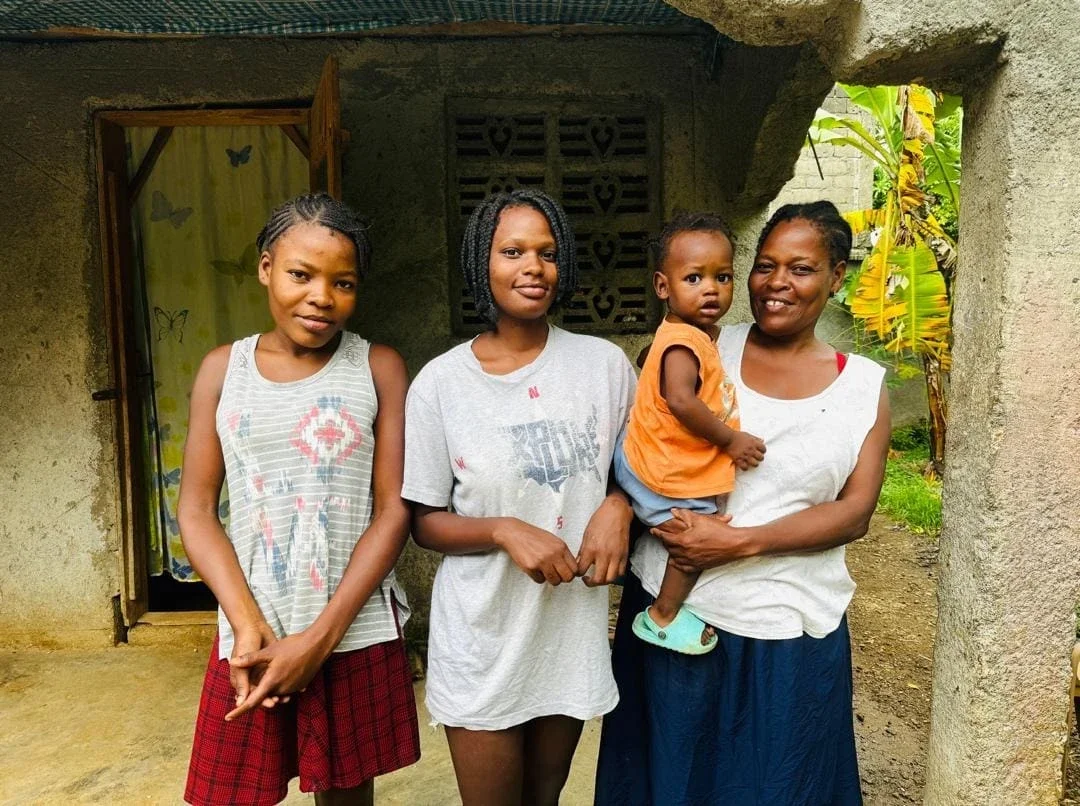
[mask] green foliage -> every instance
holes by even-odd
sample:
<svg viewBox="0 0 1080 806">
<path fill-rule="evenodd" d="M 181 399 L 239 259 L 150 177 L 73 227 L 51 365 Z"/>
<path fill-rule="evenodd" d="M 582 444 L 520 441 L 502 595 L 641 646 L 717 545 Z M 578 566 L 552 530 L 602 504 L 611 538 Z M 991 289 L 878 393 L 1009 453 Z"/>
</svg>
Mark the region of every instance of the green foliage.
<svg viewBox="0 0 1080 806">
<path fill-rule="evenodd" d="M 844 213 L 855 233 L 869 231 L 876 235 L 869 255 L 861 267 L 857 283 L 849 284 L 839 298 L 858 320 L 890 349 L 931 356 L 947 370 L 951 340 L 948 277 L 955 262 L 955 240 L 939 223 L 935 210 L 948 201 L 946 216 L 954 218 L 959 199 L 961 111 L 957 97 L 939 95 L 919 85 L 865 87 L 840 84 L 853 103 L 870 113 L 874 122 L 871 130 L 857 117 L 819 113 L 809 131 L 810 141 L 854 148 L 875 162 L 874 208 Z"/>
<path fill-rule="evenodd" d="M 927 427 L 922 425 L 898 429 L 893 432 L 890 453 L 886 468 L 886 473 L 878 508 L 913 532 L 935 536 L 941 531 L 941 484 L 939 480 L 928 478 L 923 474 L 930 461 L 930 439 Z"/>
<path fill-rule="evenodd" d="M 875 165 L 873 175 L 872 205 L 874 209 L 881 209 L 885 207 L 887 198 L 889 193 L 892 189 L 893 185 L 887 172 L 880 165 Z"/>
<path fill-rule="evenodd" d="M 960 180 L 960 156 L 963 116 L 961 107 L 957 105 L 952 112 L 935 120 L 935 160 L 927 160 L 926 176 L 928 188 L 937 198 L 937 203 L 931 205 L 932 211 L 946 233 L 954 240 L 958 240 L 958 199 L 955 193 L 949 193 L 950 188 L 957 188 Z M 946 155 L 948 161 L 947 182 L 942 179 L 938 170 L 936 159 L 940 155 Z M 954 96 L 945 96 L 939 107 L 948 110 L 954 101 L 958 104 L 959 100 Z"/>
<path fill-rule="evenodd" d="M 895 429 L 892 433 L 890 441 L 890 448 L 897 452 L 909 452 L 928 451 L 930 445 L 929 430 L 924 424 L 918 424 Z"/>
<path fill-rule="evenodd" d="M 893 87 L 866 87 L 840 84 L 841 89 L 874 120 L 868 128 L 858 116 L 834 116 L 820 110 L 809 131 L 809 141 L 856 149 L 875 163 L 873 207 L 843 214 L 855 234 L 871 232 L 870 252 L 836 297 L 864 327 L 868 339 L 897 354 L 897 365 L 919 362 L 926 379 L 929 415 L 933 437 L 931 451 L 932 465 L 939 474 L 943 464 L 947 406 L 945 394 L 952 339 L 950 285 L 956 265 L 957 217 L 961 163 L 962 112 L 959 97 L 940 94 L 916 84 Z"/>
</svg>

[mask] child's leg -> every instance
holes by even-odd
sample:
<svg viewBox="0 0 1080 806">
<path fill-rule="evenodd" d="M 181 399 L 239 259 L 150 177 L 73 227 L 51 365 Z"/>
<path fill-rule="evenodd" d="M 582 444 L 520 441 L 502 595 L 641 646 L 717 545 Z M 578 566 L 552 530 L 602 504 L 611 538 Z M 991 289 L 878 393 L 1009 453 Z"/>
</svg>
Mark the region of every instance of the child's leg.
<svg viewBox="0 0 1080 806">
<path fill-rule="evenodd" d="M 676 567 L 669 558 L 661 585 L 654 603 L 649 609 L 651 618 L 659 626 L 666 626 L 674 620 L 683 604 L 688 597 L 700 576 L 700 572 L 685 572 Z M 693 505 L 691 510 L 709 514 L 716 512 L 722 513 L 726 511 L 727 494 L 722 494 L 715 497 L 715 505 L 708 499 L 685 502 Z M 703 633 L 702 640 L 704 646 L 712 636 L 712 628 L 707 628 L 708 633 Z"/>
<path fill-rule="evenodd" d="M 700 572 L 687 573 L 677 568 L 669 558 L 667 563 L 663 579 L 656 600 L 649 609 L 650 616 L 658 626 L 666 626 L 672 622 L 699 578 Z"/>
</svg>

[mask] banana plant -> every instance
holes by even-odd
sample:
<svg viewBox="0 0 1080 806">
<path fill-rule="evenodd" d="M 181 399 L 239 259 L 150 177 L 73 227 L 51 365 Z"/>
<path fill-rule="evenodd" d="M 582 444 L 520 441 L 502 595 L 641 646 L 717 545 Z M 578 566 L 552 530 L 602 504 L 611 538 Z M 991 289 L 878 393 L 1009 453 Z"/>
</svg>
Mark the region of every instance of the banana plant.
<svg viewBox="0 0 1080 806">
<path fill-rule="evenodd" d="M 810 142 L 855 148 L 874 162 L 886 178 L 887 191 L 882 206 L 844 214 L 856 234 L 870 231 L 873 245 L 844 301 L 871 340 L 899 358 L 912 356 L 920 361 L 927 387 L 931 436 L 931 473 L 942 472 L 947 404 L 944 385 L 950 363 L 951 331 L 951 277 L 956 264 L 956 242 L 935 215 L 934 209 L 945 203 L 958 211 L 960 174 L 959 99 L 939 95 L 915 83 L 898 87 L 839 85 L 855 105 L 868 111 L 875 124 L 871 132 L 859 118 L 818 113 L 809 131 Z"/>
</svg>

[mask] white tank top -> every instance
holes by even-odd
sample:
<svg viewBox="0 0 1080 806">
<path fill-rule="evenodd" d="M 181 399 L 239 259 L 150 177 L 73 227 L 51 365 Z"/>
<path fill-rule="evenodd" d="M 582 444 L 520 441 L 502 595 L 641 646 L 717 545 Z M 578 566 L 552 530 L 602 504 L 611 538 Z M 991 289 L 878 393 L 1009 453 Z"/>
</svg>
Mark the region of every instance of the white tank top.
<svg viewBox="0 0 1080 806">
<path fill-rule="evenodd" d="M 357 541 L 368 526 L 372 515 L 373 426 L 378 404 L 368 360 L 370 344 L 356 334 L 344 332 L 337 349 L 325 366 L 312 376 L 281 384 L 264 379 L 257 369 L 254 353 L 259 335 L 234 342 L 215 419 L 223 453 L 230 501 L 229 535 L 246 580 L 266 620 L 279 638 L 302 631 L 313 623 L 336 590 Z M 396 597 L 404 624 L 409 611 L 392 571 L 366 602 L 335 651 L 354 650 L 397 638 L 398 628 L 391 597 Z M 234 633 L 219 608 L 220 658 L 230 657 Z"/>
<path fill-rule="evenodd" d="M 884 369 L 872 361 L 853 353 L 836 380 L 816 396 L 795 400 L 773 399 L 749 389 L 740 378 L 743 352 L 750 324 L 723 327 L 717 342 L 725 371 L 735 384 L 743 430 L 764 439 L 767 447 L 766 459 L 755 469 L 737 472 L 735 488 L 726 505 L 734 526 L 758 526 L 818 504 L 835 500 L 855 466 L 866 436 L 876 420 Z M 686 604 L 707 623 L 741 636 L 762 639 L 787 639 L 806 634 L 820 639 L 837 628 L 856 588 L 847 571 L 844 546 L 821 551 L 751 558 L 704 571 Z M 635 548 L 631 564 L 647 591 L 657 594 L 668 555 L 659 541 L 647 535 Z"/>
</svg>

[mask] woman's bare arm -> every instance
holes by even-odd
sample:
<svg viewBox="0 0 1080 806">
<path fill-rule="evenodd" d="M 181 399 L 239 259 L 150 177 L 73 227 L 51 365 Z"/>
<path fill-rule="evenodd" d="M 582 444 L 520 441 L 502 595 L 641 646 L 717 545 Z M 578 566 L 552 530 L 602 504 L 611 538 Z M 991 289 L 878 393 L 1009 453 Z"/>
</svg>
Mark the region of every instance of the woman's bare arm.
<svg viewBox="0 0 1080 806">
<path fill-rule="evenodd" d="M 577 569 L 577 560 L 569 550 L 565 542 L 552 533 L 513 517 L 499 517 L 477 518 L 464 516 L 441 509 L 416 503 L 413 518 L 413 536 L 418 545 L 445 554 L 468 554 L 500 549 L 505 550 L 519 567 L 536 582 L 556 585 L 574 580 Z"/>
<path fill-rule="evenodd" d="M 232 347 L 226 345 L 214 349 L 204 359 L 194 382 L 190 402 L 188 435 L 185 446 L 177 513 L 184 549 L 194 569 L 214 593 L 234 633 L 233 657 L 258 650 L 277 639 L 251 593 L 232 544 L 225 532 L 218 515 L 219 499 L 225 473 L 223 453 L 216 428 L 216 413 Z M 247 699 L 259 670 L 231 667 L 230 678 L 238 699 Z M 271 697 L 264 704 L 271 706 L 277 701 Z"/>
</svg>

